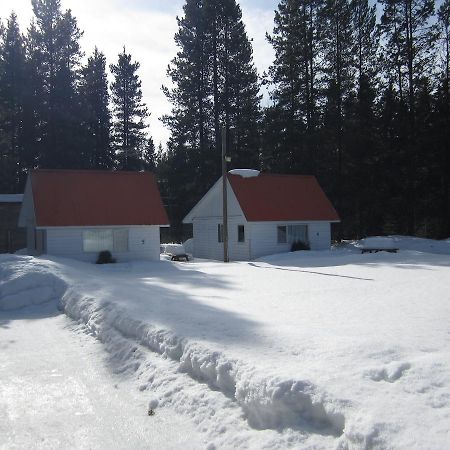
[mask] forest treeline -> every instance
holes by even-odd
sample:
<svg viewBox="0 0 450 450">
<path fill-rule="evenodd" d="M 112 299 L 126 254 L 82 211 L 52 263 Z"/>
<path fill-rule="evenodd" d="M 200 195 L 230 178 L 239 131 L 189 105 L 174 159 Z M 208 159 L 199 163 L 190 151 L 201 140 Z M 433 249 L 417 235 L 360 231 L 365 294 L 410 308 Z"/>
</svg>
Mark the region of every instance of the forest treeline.
<svg viewBox="0 0 450 450">
<path fill-rule="evenodd" d="M 253 61 L 252 44 L 246 32 L 240 7 L 235 0 L 186 0 L 175 38 L 178 49 L 166 71 L 171 83 L 162 89 L 173 108 L 162 120 L 171 132 L 166 147 L 156 150 L 145 123 L 149 112 L 142 99 L 139 65 L 124 48 L 109 68 L 113 82 L 108 86 L 106 58 L 98 49 L 85 61 L 79 43 L 82 33 L 70 10 L 63 10 L 59 0 L 32 0 L 34 18 L 25 34 L 21 33 L 14 13 L 2 22 L 0 48 L 0 192 L 22 192 L 26 171 L 30 168 L 96 168 L 120 170 L 155 170 L 176 236 L 182 237 L 182 218 L 221 174 L 221 126 L 227 127 L 227 153 L 233 158 L 230 167 L 252 167 L 273 173 L 315 174 L 343 219 L 336 231 L 338 237 L 359 237 L 372 234 L 403 233 L 442 238 L 450 236 L 450 0 L 381 0 L 375 4 L 366 0 L 281 0 L 274 16 L 274 26 L 266 35 L 276 54 L 268 73 L 258 74 Z M 262 101 L 262 88 L 269 91 L 271 99 Z"/>
</svg>

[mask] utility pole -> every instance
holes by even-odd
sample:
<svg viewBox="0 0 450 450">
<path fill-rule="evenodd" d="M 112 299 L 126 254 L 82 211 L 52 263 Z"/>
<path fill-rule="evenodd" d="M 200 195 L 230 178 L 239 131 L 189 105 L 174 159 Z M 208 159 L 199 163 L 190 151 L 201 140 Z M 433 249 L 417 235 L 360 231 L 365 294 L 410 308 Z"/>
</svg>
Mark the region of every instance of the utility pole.
<svg viewBox="0 0 450 450">
<path fill-rule="evenodd" d="M 224 262 L 229 262 L 228 249 L 228 220 L 227 197 L 227 163 L 229 158 L 226 154 L 226 128 L 225 124 L 222 128 L 222 170 L 223 192 L 223 225 L 222 229 L 223 245 L 224 249 L 223 254 Z"/>
</svg>

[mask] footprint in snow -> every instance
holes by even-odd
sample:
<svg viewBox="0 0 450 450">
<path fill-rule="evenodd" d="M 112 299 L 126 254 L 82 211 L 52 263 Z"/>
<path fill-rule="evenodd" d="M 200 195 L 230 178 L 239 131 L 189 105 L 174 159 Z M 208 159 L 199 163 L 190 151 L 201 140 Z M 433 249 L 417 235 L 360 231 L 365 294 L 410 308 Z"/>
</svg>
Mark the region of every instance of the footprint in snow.
<svg viewBox="0 0 450 450">
<path fill-rule="evenodd" d="M 393 383 L 401 378 L 405 372 L 411 368 L 411 364 L 406 362 L 402 363 L 394 362 L 380 369 L 372 369 L 366 372 L 365 375 L 372 380 L 377 382 L 382 381 Z"/>
</svg>

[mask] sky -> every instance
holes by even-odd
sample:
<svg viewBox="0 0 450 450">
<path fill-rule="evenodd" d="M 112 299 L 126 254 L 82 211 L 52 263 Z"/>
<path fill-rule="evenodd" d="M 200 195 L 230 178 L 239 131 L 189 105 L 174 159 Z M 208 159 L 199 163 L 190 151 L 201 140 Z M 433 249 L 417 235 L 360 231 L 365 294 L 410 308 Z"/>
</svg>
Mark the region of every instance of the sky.
<svg viewBox="0 0 450 450">
<path fill-rule="evenodd" d="M 169 132 L 158 118 L 170 111 L 171 106 L 161 91 L 161 85 L 170 86 L 170 81 L 166 76 L 166 69 L 172 58 L 176 55 L 177 49 L 173 39 L 177 29 L 176 16 L 182 16 L 183 0 L 61 0 L 63 10 L 71 9 L 78 22 L 79 28 L 84 31 L 81 46 L 87 58 L 96 46 L 105 54 L 108 64 L 115 63 L 125 44 L 127 52 L 131 53 L 133 60 L 137 60 L 141 66 L 138 73 L 142 81 L 143 98 L 151 113 L 149 121 L 149 131 L 156 145 L 160 143 L 165 144 L 169 137 Z M 273 50 L 265 38 L 266 31 L 272 32 L 274 11 L 279 0 L 241 0 L 240 3 L 248 35 L 252 40 L 255 64 L 260 75 L 267 69 L 273 60 Z M 18 17 L 22 32 L 25 33 L 32 17 L 31 0 L 0 0 L 0 19 L 5 20 L 14 9 Z"/>
</svg>

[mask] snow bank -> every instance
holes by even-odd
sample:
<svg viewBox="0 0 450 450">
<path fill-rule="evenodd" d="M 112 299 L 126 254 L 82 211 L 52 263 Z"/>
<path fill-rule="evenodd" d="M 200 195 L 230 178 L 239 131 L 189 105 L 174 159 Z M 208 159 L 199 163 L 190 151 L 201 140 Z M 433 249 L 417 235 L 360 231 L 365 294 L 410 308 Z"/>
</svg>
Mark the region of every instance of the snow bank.
<svg viewBox="0 0 450 450">
<path fill-rule="evenodd" d="M 56 275 L 47 269 L 45 265 L 35 265 L 33 270 L 29 271 L 29 264 L 33 258 L 29 257 L 9 256 L 0 255 L 0 310 L 12 310 L 21 308 L 25 306 L 39 304 L 51 301 L 60 300 L 66 289 L 66 283 Z"/>
<path fill-rule="evenodd" d="M 192 238 L 188 239 L 183 243 L 184 249 L 185 247 L 186 252 L 192 255 L 194 252 L 194 239 Z"/>
<path fill-rule="evenodd" d="M 233 169 L 228 172 L 229 173 L 233 175 L 238 175 L 244 178 L 248 178 L 255 177 L 259 176 L 260 172 L 259 170 L 253 169 Z"/>
<path fill-rule="evenodd" d="M 129 317 L 126 311 L 108 302 L 102 302 L 88 296 L 82 296 L 74 289 L 69 289 L 61 300 L 61 307 L 70 317 L 85 324 L 91 334 L 114 348 L 114 341 L 120 338 L 129 339 L 129 349 L 121 351 L 132 357 L 136 342 L 154 352 L 178 363 L 178 370 L 189 375 L 193 379 L 207 384 L 213 389 L 221 392 L 234 401 L 241 407 L 250 426 L 257 429 L 276 429 L 295 428 L 303 425 L 324 435 L 341 436 L 345 426 L 345 416 L 339 412 L 341 406 L 338 401 L 332 401 L 316 386 L 306 380 L 283 379 L 275 375 L 260 374 L 258 370 L 242 361 L 231 359 L 222 352 L 215 351 L 207 347 L 151 325 Z"/>
<path fill-rule="evenodd" d="M 167 244 L 161 244 L 161 253 L 165 254 L 176 255 L 182 255 L 186 253 L 186 251 L 183 245 L 184 244 L 174 243 L 169 243 Z"/>
<path fill-rule="evenodd" d="M 359 241 L 359 246 L 364 249 L 393 249 L 398 248 L 395 243 L 393 239 L 389 237 L 368 237 Z"/>
<path fill-rule="evenodd" d="M 414 251 L 426 253 L 439 254 L 450 254 L 450 239 L 441 240 L 437 240 L 406 236 L 391 235 L 393 236 L 375 236 L 362 239 L 358 241 L 346 241 L 334 248 L 336 250 L 370 248 L 396 248 L 400 250 Z"/>
</svg>

